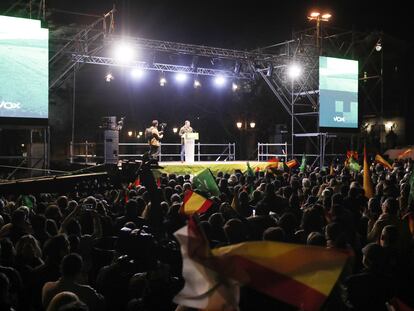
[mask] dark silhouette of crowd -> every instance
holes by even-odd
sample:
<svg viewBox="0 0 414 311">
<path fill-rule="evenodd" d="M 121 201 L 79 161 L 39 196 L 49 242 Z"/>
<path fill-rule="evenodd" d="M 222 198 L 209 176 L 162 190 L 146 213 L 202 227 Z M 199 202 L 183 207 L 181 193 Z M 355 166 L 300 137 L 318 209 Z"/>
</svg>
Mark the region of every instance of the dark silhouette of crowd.
<svg viewBox="0 0 414 311">
<path fill-rule="evenodd" d="M 191 176 L 161 175 L 157 185 L 149 163 L 144 163 L 138 173 L 140 184 L 118 186 L 94 187 L 92 181 L 88 188 L 62 189 L 61 193 L 41 193 L 30 195 L 13 195 L 1 194 L 0 207 L 0 310 L 46 310 L 51 311 L 78 310 L 174 310 L 177 306 L 171 301 L 183 286 L 181 254 L 173 233 L 185 225 L 188 218 L 179 213 L 185 192 L 192 189 Z M 221 195 L 212 197 L 214 203 L 210 209 L 199 217 L 199 224 L 213 248 L 248 241 L 263 240 L 304 244 L 348 252 L 350 257 L 336 285 L 324 305 L 322 310 L 387 310 L 386 305 L 395 297 L 413 306 L 414 262 L 413 234 L 414 226 L 414 202 L 411 203 L 409 182 L 413 161 L 396 161 L 391 172 L 379 165 L 371 164 L 371 176 L 376 194 L 368 200 L 362 187 L 362 172 L 354 173 L 338 164 L 333 175 L 318 168 L 307 168 L 304 172 L 294 169 L 288 172 L 271 171 L 255 172 L 254 176 L 237 171 L 232 174 L 220 173 L 215 176 Z M 241 287 L 240 310 L 298 310 L 247 287 Z"/>
</svg>

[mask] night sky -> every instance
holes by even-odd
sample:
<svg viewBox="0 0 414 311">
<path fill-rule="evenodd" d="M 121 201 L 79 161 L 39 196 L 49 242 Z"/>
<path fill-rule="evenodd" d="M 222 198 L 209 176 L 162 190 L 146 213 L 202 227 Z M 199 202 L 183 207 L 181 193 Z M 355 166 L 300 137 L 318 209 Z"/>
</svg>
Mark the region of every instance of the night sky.
<svg viewBox="0 0 414 311">
<path fill-rule="evenodd" d="M 333 26 L 347 30 L 370 31 L 382 31 L 396 38 L 404 44 L 412 46 L 414 38 L 410 33 L 413 24 L 409 14 L 408 2 L 404 1 L 385 2 L 381 1 L 217 1 L 160 1 L 124 0 L 120 1 L 96 0 L 73 0 L 69 1 L 47 0 L 47 6 L 51 11 L 47 18 L 51 25 L 85 25 L 93 22 L 95 18 L 53 11 L 53 9 L 100 15 L 110 10 L 114 2 L 118 10 L 116 17 L 116 33 L 139 37 L 236 49 L 248 50 L 290 40 L 292 32 L 315 26 L 305 18 L 313 8 L 331 12 L 333 17 L 329 23 Z M 133 82 L 121 71 L 114 72 L 115 80 L 110 84 L 106 83 L 103 78 L 108 69 L 102 66 L 87 65 L 83 67 L 77 75 L 76 116 L 76 140 L 88 139 L 93 141 L 101 118 L 108 115 L 127 116 L 126 129 L 143 130 L 150 121 L 155 118 L 168 123 L 169 127 L 178 126 L 186 119 L 190 119 L 196 129 L 200 131 L 204 142 L 235 141 L 238 135 L 234 130 L 235 119 L 253 120 L 263 125 L 257 129 L 257 139 L 266 139 L 268 125 L 278 123 L 286 123 L 287 115 L 283 115 L 281 108 L 275 106 L 273 96 L 258 86 L 249 94 L 235 95 L 229 90 L 216 91 L 208 80 L 203 81 L 203 90 L 194 90 L 191 85 L 187 87 L 176 87 L 171 81 L 166 88 L 161 89 L 158 84 L 158 73 L 152 73 L 139 83 Z M 51 108 L 51 118 L 56 118 L 57 122 L 50 121 L 53 128 L 58 132 L 70 132 L 70 115 L 72 99 L 69 92 L 60 94 L 64 103 Z M 0 11 L 4 11 L 15 1 L 1 0 Z M 178 142 L 178 138 L 170 136 L 169 140 Z M 413 81 L 411 74 L 407 81 L 407 85 Z M 408 66 L 412 66 L 413 61 L 407 61 Z"/>
</svg>

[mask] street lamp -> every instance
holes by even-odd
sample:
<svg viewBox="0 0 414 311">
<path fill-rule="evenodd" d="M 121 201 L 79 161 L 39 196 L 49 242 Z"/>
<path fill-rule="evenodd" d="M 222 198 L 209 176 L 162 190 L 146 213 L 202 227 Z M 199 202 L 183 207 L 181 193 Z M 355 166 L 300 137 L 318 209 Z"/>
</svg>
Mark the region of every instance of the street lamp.
<svg viewBox="0 0 414 311">
<path fill-rule="evenodd" d="M 321 14 L 321 13 L 317 11 L 314 11 L 309 14 L 308 19 L 309 20 L 311 21 L 314 20 L 316 21 L 316 44 L 317 48 L 319 48 L 320 34 L 320 22 L 327 22 L 333 16 L 329 13 L 325 13 Z"/>
</svg>

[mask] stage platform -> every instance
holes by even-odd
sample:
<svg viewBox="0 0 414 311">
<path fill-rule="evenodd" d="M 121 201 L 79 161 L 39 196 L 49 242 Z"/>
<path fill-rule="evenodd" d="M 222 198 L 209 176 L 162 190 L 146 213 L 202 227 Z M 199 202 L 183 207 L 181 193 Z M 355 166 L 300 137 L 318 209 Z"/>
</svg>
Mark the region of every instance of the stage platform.
<svg viewBox="0 0 414 311">
<path fill-rule="evenodd" d="M 235 170 L 239 170 L 243 172 L 247 172 L 247 161 L 230 161 L 226 162 L 204 161 L 196 162 L 190 164 L 186 163 L 176 162 L 159 162 L 159 165 L 163 167 L 163 169 L 156 169 L 157 173 L 168 173 L 166 174 L 174 173 L 179 175 L 183 175 L 187 174 L 194 175 L 206 168 L 209 168 L 215 176 L 219 172 L 227 173 L 231 174 L 235 172 Z M 258 169 L 262 170 L 270 163 L 266 162 L 249 161 L 249 165 L 254 170 Z"/>
</svg>

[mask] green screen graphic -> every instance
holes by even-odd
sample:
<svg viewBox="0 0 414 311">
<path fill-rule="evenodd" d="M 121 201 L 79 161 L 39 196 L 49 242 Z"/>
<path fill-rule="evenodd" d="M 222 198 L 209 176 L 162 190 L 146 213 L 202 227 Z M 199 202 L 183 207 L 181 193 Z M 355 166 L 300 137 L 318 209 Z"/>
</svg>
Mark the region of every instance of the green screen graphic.
<svg viewBox="0 0 414 311">
<path fill-rule="evenodd" d="M 358 128 L 358 61 L 343 59 L 328 57 L 319 57 L 319 98 L 320 108 L 319 123 L 320 127 L 351 128 Z"/>
<path fill-rule="evenodd" d="M 48 118 L 48 29 L 41 28 L 41 22 L 37 20 L 19 18 L 4 16 L 0 16 L 0 117 L 35 118 Z"/>
</svg>

